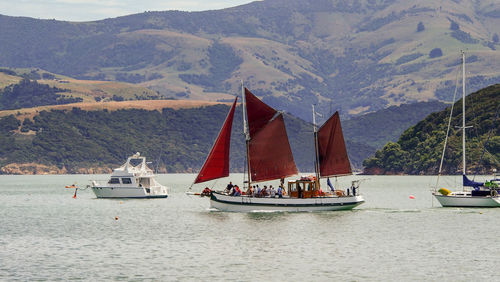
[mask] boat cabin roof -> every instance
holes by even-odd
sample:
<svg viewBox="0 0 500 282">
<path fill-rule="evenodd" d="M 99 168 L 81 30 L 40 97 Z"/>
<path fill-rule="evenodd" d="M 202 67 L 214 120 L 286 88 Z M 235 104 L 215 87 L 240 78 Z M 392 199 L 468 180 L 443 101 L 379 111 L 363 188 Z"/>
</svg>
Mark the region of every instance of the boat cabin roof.
<svg viewBox="0 0 500 282">
<path fill-rule="evenodd" d="M 147 166 L 146 162 L 146 158 L 140 155 L 140 153 L 137 153 L 132 156 L 128 157 L 127 161 L 120 167 L 113 170 L 112 177 L 135 176 L 153 176 L 153 171 Z"/>
</svg>

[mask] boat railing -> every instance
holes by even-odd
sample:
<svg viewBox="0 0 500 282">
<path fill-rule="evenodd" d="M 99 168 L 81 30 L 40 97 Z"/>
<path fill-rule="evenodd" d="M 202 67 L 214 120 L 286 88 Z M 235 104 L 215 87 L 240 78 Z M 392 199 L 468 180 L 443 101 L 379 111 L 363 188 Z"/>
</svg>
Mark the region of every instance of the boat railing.
<svg viewBox="0 0 500 282">
<path fill-rule="evenodd" d="M 149 187 L 149 194 L 154 194 L 152 195 L 158 194 L 162 194 L 166 193 L 166 187 L 158 184 L 159 185 L 154 185 Z"/>
<path fill-rule="evenodd" d="M 92 180 L 91 183 L 92 181 L 92 186 L 96 187 L 97 186 L 104 186 L 108 185 L 108 180 Z"/>
</svg>

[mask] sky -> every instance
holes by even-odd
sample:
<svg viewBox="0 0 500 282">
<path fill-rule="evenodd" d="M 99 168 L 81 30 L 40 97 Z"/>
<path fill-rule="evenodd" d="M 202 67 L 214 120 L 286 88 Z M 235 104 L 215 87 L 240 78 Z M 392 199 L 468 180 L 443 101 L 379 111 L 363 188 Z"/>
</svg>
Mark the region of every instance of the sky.
<svg viewBox="0 0 500 282">
<path fill-rule="evenodd" d="M 90 21 L 127 15 L 149 11 L 163 11 L 170 10 L 193 11 L 198 11 L 220 9 L 237 6 L 251 2 L 255 0 L 0 0 L 0 14 L 10 16 L 19 16 L 30 17 L 40 19 L 52 19 L 68 21 Z"/>
</svg>

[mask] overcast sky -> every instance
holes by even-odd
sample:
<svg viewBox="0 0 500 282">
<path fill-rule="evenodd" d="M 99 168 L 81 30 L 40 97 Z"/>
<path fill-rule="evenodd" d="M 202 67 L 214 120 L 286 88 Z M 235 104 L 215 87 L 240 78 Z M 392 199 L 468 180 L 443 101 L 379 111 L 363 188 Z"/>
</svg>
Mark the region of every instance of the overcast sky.
<svg viewBox="0 0 500 282">
<path fill-rule="evenodd" d="M 41 19 L 51 19 L 71 21 L 89 21 L 110 18 L 149 11 L 164 11 L 169 10 L 198 11 L 218 9 L 237 6 L 251 2 L 253 0 L 0 0 L 0 14 L 11 16 L 23 16 Z"/>
</svg>

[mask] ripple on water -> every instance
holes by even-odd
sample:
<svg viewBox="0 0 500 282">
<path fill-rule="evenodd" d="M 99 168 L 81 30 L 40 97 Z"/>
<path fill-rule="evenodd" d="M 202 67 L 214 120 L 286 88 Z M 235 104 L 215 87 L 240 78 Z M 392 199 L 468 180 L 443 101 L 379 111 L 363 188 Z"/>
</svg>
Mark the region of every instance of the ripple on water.
<svg viewBox="0 0 500 282">
<path fill-rule="evenodd" d="M 79 192 L 77 199 L 72 199 L 72 191 L 62 188 L 68 183 L 85 183 L 91 176 L 74 176 L 0 177 L 0 280 L 42 281 L 67 280 L 101 281 L 106 280 L 158 281 L 181 280 L 295 281 L 354 280 L 386 281 L 405 280 L 492 280 L 500 256 L 490 244 L 495 241 L 500 228 L 495 222 L 500 214 L 500 209 L 450 209 L 436 207 L 428 190 L 429 177 L 372 177 L 363 183 L 366 202 L 353 211 L 306 213 L 273 212 L 239 213 L 212 212 L 207 199 L 192 198 L 183 193 L 192 181 L 193 175 L 162 175 L 160 181 L 172 187 L 170 198 L 151 200 L 108 200 L 96 199 L 90 190 Z M 407 195 L 415 195 L 415 200 L 409 200 Z"/>
</svg>

